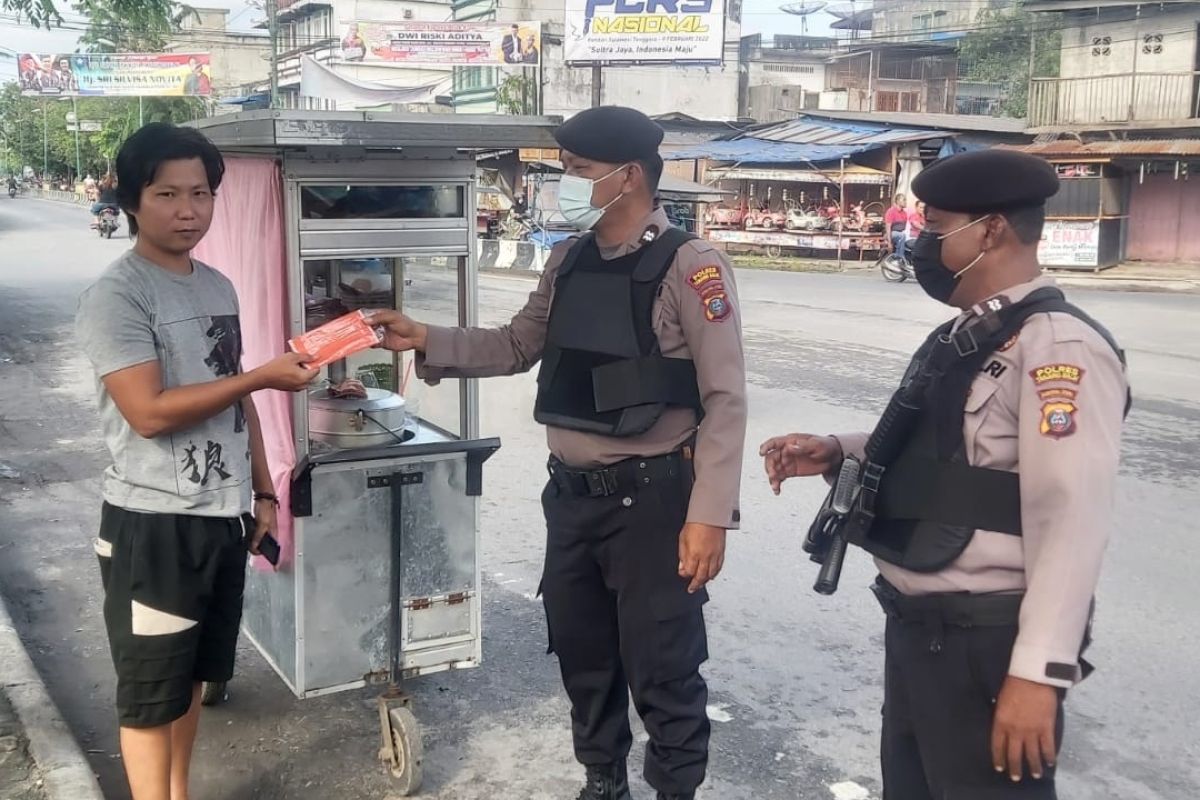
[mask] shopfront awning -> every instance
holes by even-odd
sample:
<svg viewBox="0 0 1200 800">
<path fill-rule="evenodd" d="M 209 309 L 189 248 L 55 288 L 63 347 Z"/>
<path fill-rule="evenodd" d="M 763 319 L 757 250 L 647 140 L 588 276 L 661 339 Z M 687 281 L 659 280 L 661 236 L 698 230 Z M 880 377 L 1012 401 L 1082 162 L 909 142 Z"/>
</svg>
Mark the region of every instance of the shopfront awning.
<svg viewBox="0 0 1200 800">
<path fill-rule="evenodd" d="M 886 172 L 858 165 L 847 165 L 844 171 L 834 166 L 822 170 L 812 169 L 786 169 L 738 168 L 710 170 L 707 175 L 714 180 L 743 180 L 830 184 L 863 185 L 874 185 L 889 186 L 892 181 L 892 176 Z"/>
</svg>

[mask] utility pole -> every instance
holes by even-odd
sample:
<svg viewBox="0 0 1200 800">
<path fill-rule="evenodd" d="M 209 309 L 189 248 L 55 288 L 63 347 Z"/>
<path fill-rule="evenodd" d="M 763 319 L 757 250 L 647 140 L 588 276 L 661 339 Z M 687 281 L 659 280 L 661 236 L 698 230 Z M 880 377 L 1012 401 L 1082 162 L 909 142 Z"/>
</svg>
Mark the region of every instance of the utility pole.
<svg viewBox="0 0 1200 800">
<path fill-rule="evenodd" d="M 278 108 L 278 23 L 277 19 L 278 13 L 278 0 L 266 0 L 265 7 L 268 18 L 268 25 L 270 45 L 270 108 Z"/>
<path fill-rule="evenodd" d="M 43 176 L 43 185 L 48 178 L 48 122 L 47 101 L 43 97 L 42 107 L 44 143 Z"/>
<path fill-rule="evenodd" d="M 80 180 L 81 172 L 80 140 L 79 139 L 81 122 L 78 114 L 77 97 L 72 96 L 72 103 L 73 113 L 75 120 L 75 144 L 76 166 L 76 181 Z"/>
<path fill-rule="evenodd" d="M 599 107 L 602 102 L 602 69 L 601 64 L 593 64 L 592 71 L 592 107 Z"/>
</svg>

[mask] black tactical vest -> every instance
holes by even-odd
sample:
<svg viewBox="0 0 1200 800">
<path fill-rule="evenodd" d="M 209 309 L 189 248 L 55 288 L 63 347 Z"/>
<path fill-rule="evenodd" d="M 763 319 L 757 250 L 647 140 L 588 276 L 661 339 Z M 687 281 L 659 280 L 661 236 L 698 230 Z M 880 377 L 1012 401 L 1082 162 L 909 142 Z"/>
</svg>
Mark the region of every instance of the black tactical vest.
<svg viewBox="0 0 1200 800">
<path fill-rule="evenodd" d="M 1106 329 L 1081 310 L 1068 303 L 1057 288 L 1043 288 L 1015 304 L 999 306 L 954 332 L 952 320 L 933 332 L 915 356 L 900 387 L 868 443 L 857 500 L 844 528 L 846 538 L 886 562 L 917 572 L 935 572 L 950 564 L 964 551 L 977 529 L 1021 536 L 1021 502 L 1018 473 L 972 466 L 967 463 L 963 434 L 965 406 L 972 383 L 991 355 L 1021 329 L 1026 319 L 1037 313 L 1062 312 L 1078 317 L 1102 335 L 1125 364 L 1124 354 Z M 905 429 L 899 437 L 888 427 Z"/>
<path fill-rule="evenodd" d="M 558 271 L 538 383 L 535 419 L 545 425 L 618 437 L 638 435 L 650 429 L 668 406 L 690 407 L 702 412 L 695 368 L 692 360 L 662 357 L 652 323 L 652 310 L 661 285 L 679 247 L 696 237 L 672 227 L 635 252 L 607 261 L 603 259 L 590 233 L 573 242 Z"/>
</svg>

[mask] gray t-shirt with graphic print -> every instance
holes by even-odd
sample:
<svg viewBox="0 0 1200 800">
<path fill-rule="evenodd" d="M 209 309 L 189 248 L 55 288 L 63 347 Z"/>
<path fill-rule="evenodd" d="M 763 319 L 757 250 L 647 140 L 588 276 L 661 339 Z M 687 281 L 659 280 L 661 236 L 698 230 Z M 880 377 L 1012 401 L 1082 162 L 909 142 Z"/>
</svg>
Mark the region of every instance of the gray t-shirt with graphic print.
<svg viewBox="0 0 1200 800">
<path fill-rule="evenodd" d="M 96 373 L 102 432 L 113 462 L 103 475 L 103 498 L 110 504 L 133 511 L 233 518 L 250 510 L 252 487 L 248 431 L 240 403 L 191 428 L 146 440 L 130 427 L 99 379 L 114 372 L 154 360 L 161 365 L 163 389 L 208 382 L 238 373 L 242 352 L 237 299 L 232 282 L 208 266 L 194 260 L 190 276 L 175 275 L 130 251 L 115 261 L 81 297 L 75 325 L 79 340 Z"/>
</svg>

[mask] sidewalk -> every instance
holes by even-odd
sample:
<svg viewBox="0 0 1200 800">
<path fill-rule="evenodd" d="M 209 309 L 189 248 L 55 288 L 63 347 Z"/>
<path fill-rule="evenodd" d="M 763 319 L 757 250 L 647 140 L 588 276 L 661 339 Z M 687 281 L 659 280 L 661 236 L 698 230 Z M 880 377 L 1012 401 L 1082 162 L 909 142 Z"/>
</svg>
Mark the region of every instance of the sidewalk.
<svg viewBox="0 0 1200 800">
<path fill-rule="evenodd" d="M 0 599 L 0 800 L 105 800 L 85 757 L 46 691 L 45 686 L 26 653 L 4 603 Z"/>
<path fill-rule="evenodd" d="M 1071 270 L 1047 269 L 1062 285 L 1121 291 L 1200 292 L 1200 264 L 1190 263 L 1127 262 L 1100 272 L 1086 272 Z"/>
</svg>

